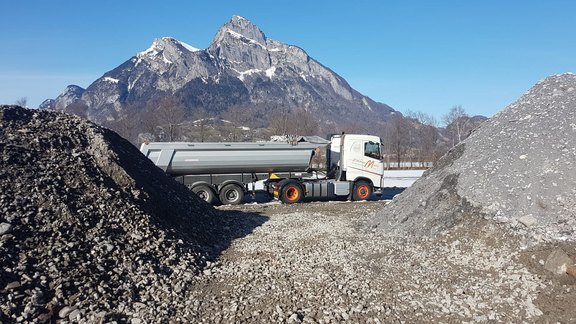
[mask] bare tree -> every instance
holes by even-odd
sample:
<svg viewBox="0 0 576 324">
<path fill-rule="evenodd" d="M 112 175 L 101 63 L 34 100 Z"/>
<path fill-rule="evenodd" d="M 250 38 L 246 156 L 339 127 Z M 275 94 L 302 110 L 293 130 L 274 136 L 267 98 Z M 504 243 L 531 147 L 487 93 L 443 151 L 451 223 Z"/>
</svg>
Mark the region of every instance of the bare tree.
<svg viewBox="0 0 576 324">
<path fill-rule="evenodd" d="M 461 105 L 454 105 L 447 114 L 443 116 L 443 121 L 446 126 L 447 130 L 449 130 L 451 134 L 452 140 L 452 145 L 455 145 L 465 138 L 465 136 L 468 132 L 467 126 L 470 119 L 468 115 L 462 107 Z"/>
<path fill-rule="evenodd" d="M 119 113 L 111 128 L 124 138 L 136 145 L 138 145 L 139 135 L 142 130 L 143 123 L 143 119 L 147 117 L 145 114 L 145 109 L 139 106 L 133 105 L 126 105 Z"/>
<path fill-rule="evenodd" d="M 424 125 L 438 127 L 438 122 L 436 118 L 433 115 L 429 114 L 419 111 L 406 111 L 406 116 L 415 120 Z"/>
<path fill-rule="evenodd" d="M 156 113 L 158 123 L 158 127 L 162 133 L 161 139 L 168 141 L 175 141 L 179 137 L 182 123 L 185 119 L 186 114 L 183 106 L 173 97 L 167 97 L 160 100 L 155 111 Z"/>
<path fill-rule="evenodd" d="M 317 135 L 319 126 L 318 122 L 311 113 L 303 109 L 298 109 L 293 111 L 291 115 L 291 122 L 293 130 L 291 133 L 301 135 Z"/>
<path fill-rule="evenodd" d="M 16 101 L 15 104 L 18 106 L 23 107 L 27 107 L 27 97 L 22 97 Z"/>
<path fill-rule="evenodd" d="M 356 134 L 364 133 L 364 123 L 358 120 L 354 119 L 350 119 L 336 125 L 332 125 L 331 131 L 326 132 L 328 133 L 332 133 L 337 134 L 341 133 Z"/>
<path fill-rule="evenodd" d="M 194 133 L 198 135 L 199 141 L 202 142 L 206 141 L 208 135 L 209 115 L 206 109 L 202 107 L 197 107 L 192 114 L 192 128 Z"/>
<path fill-rule="evenodd" d="M 406 114 L 407 117 L 415 121 L 413 134 L 415 138 L 411 144 L 416 144 L 410 148 L 415 151 L 416 159 L 419 162 L 421 167 L 425 166 L 427 162 L 435 162 L 438 157 L 438 141 L 439 137 L 437 128 L 438 124 L 436 118 L 432 115 L 421 112 L 408 111 Z"/>
<path fill-rule="evenodd" d="M 158 121 L 158 117 L 156 112 L 158 105 L 156 101 L 150 101 L 144 106 L 142 111 L 140 112 L 138 120 L 139 126 L 138 128 L 140 133 L 145 133 L 150 134 L 155 139 L 155 133 L 157 129 Z"/>
<path fill-rule="evenodd" d="M 269 125 L 275 135 L 285 135 L 289 134 L 306 135 L 315 135 L 319 133 L 319 124 L 312 114 L 303 108 L 289 109 L 286 107 L 279 107 L 276 111 L 270 114 L 268 119 Z"/>
<path fill-rule="evenodd" d="M 399 169 L 401 166 L 402 159 L 407 150 L 408 145 L 407 144 L 408 140 L 407 131 L 407 124 L 404 118 L 401 114 L 395 113 L 387 123 L 385 129 L 384 144 L 387 149 L 388 153 L 395 157 L 396 162 Z"/>
<path fill-rule="evenodd" d="M 291 111 L 287 107 L 283 106 L 279 106 L 268 116 L 268 120 L 269 126 L 275 135 L 286 135 L 290 133 L 289 128 L 289 123 Z"/>
<path fill-rule="evenodd" d="M 257 120 L 258 115 L 257 111 L 255 107 L 249 106 L 233 106 L 228 109 L 222 116 L 225 120 L 230 121 L 234 128 L 230 130 L 232 132 L 231 136 L 238 139 L 252 141 L 254 136 L 254 131 L 258 124 Z"/>
</svg>

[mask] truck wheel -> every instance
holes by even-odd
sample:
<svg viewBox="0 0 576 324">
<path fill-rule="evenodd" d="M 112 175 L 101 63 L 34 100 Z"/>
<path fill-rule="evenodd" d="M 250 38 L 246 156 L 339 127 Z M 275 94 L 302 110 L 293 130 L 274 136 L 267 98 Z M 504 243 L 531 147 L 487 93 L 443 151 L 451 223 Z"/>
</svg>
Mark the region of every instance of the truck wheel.
<svg viewBox="0 0 576 324">
<path fill-rule="evenodd" d="M 283 203 L 291 204 L 292 203 L 297 203 L 301 201 L 303 197 L 303 192 L 302 188 L 299 183 L 295 182 L 287 182 L 282 188 L 282 193 L 280 199 Z"/>
<path fill-rule="evenodd" d="M 228 205 L 236 205 L 242 202 L 244 196 L 244 192 L 243 188 L 236 184 L 228 184 L 223 187 L 220 191 L 219 198 L 222 203 Z"/>
<path fill-rule="evenodd" d="M 368 200 L 371 196 L 373 192 L 373 188 L 372 185 L 365 181 L 359 181 L 354 184 L 354 186 L 352 196 L 352 200 L 355 201 Z"/>
<path fill-rule="evenodd" d="M 206 185 L 199 185 L 192 188 L 192 192 L 196 194 L 199 198 L 205 201 L 210 204 L 214 204 L 215 195 L 214 191 L 210 186 Z"/>
</svg>

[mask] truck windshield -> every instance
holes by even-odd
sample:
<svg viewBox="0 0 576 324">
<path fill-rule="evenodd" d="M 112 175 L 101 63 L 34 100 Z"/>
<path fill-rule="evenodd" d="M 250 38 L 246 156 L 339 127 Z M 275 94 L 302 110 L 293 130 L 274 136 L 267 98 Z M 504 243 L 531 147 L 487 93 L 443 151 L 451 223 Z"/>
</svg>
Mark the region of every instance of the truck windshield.
<svg viewBox="0 0 576 324">
<path fill-rule="evenodd" d="M 380 143 L 376 143 L 371 141 L 367 142 L 365 142 L 364 153 L 365 156 L 376 159 L 381 159 L 380 148 Z"/>
</svg>

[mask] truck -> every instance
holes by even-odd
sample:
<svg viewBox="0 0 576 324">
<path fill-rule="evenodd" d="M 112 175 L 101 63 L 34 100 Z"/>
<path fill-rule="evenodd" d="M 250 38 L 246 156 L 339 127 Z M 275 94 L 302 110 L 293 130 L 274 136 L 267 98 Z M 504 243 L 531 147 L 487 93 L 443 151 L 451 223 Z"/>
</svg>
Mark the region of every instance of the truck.
<svg viewBox="0 0 576 324">
<path fill-rule="evenodd" d="M 384 163 L 381 152 L 382 142 L 378 136 L 357 134 L 332 134 L 329 140 L 319 141 L 312 141 L 305 138 L 283 142 L 227 142 L 211 143 L 162 142 L 142 143 L 140 151 L 166 173 L 186 186 L 206 202 L 213 204 L 219 201 L 223 204 L 240 204 L 248 193 L 255 195 L 257 190 L 263 190 L 271 197 L 288 204 L 297 203 L 303 200 L 346 198 L 352 200 L 369 200 L 375 189 L 383 188 Z M 320 158 L 320 163 L 311 163 Z M 257 188 L 256 183 L 260 183 L 262 188 Z"/>
</svg>

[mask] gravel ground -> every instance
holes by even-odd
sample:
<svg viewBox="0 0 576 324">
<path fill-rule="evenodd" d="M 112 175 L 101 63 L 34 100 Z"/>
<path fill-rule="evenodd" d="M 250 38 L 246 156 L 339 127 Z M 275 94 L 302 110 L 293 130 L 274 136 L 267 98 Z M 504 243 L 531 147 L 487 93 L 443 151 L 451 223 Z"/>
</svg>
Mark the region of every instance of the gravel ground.
<svg viewBox="0 0 576 324">
<path fill-rule="evenodd" d="M 567 74 L 546 78 L 450 152 L 409 189 L 390 201 L 350 202 L 310 202 L 287 206 L 276 202 L 211 208 L 152 165 L 139 151 L 116 134 L 72 115 L 8 106 L 0 108 L 0 322 L 201 322 L 209 323 L 264 322 L 370 323 L 397 322 L 576 322 L 576 206 L 574 198 L 576 183 L 576 75 Z"/>
<path fill-rule="evenodd" d="M 545 257 L 556 248 L 552 246 L 535 250 L 521 250 L 519 241 L 508 235 L 497 225 L 485 220 L 456 227 L 433 239 L 421 239 L 394 237 L 383 238 L 378 232 L 367 232 L 365 224 L 387 205 L 386 201 L 366 202 L 316 202 L 293 205 L 283 205 L 276 202 L 238 206 L 220 206 L 227 221 L 236 226 L 244 224 L 252 230 L 251 234 L 236 240 L 222 255 L 212 268 L 205 270 L 194 288 L 193 319 L 200 322 L 306 322 L 329 323 L 342 321 L 364 323 L 436 321 L 449 322 L 519 322 L 576 321 L 574 306 L 576 280 L 567 275 L 557 276 L 544 269 Z M 566 250 L 575 246 L 562 246 Z"/>
</svg>

